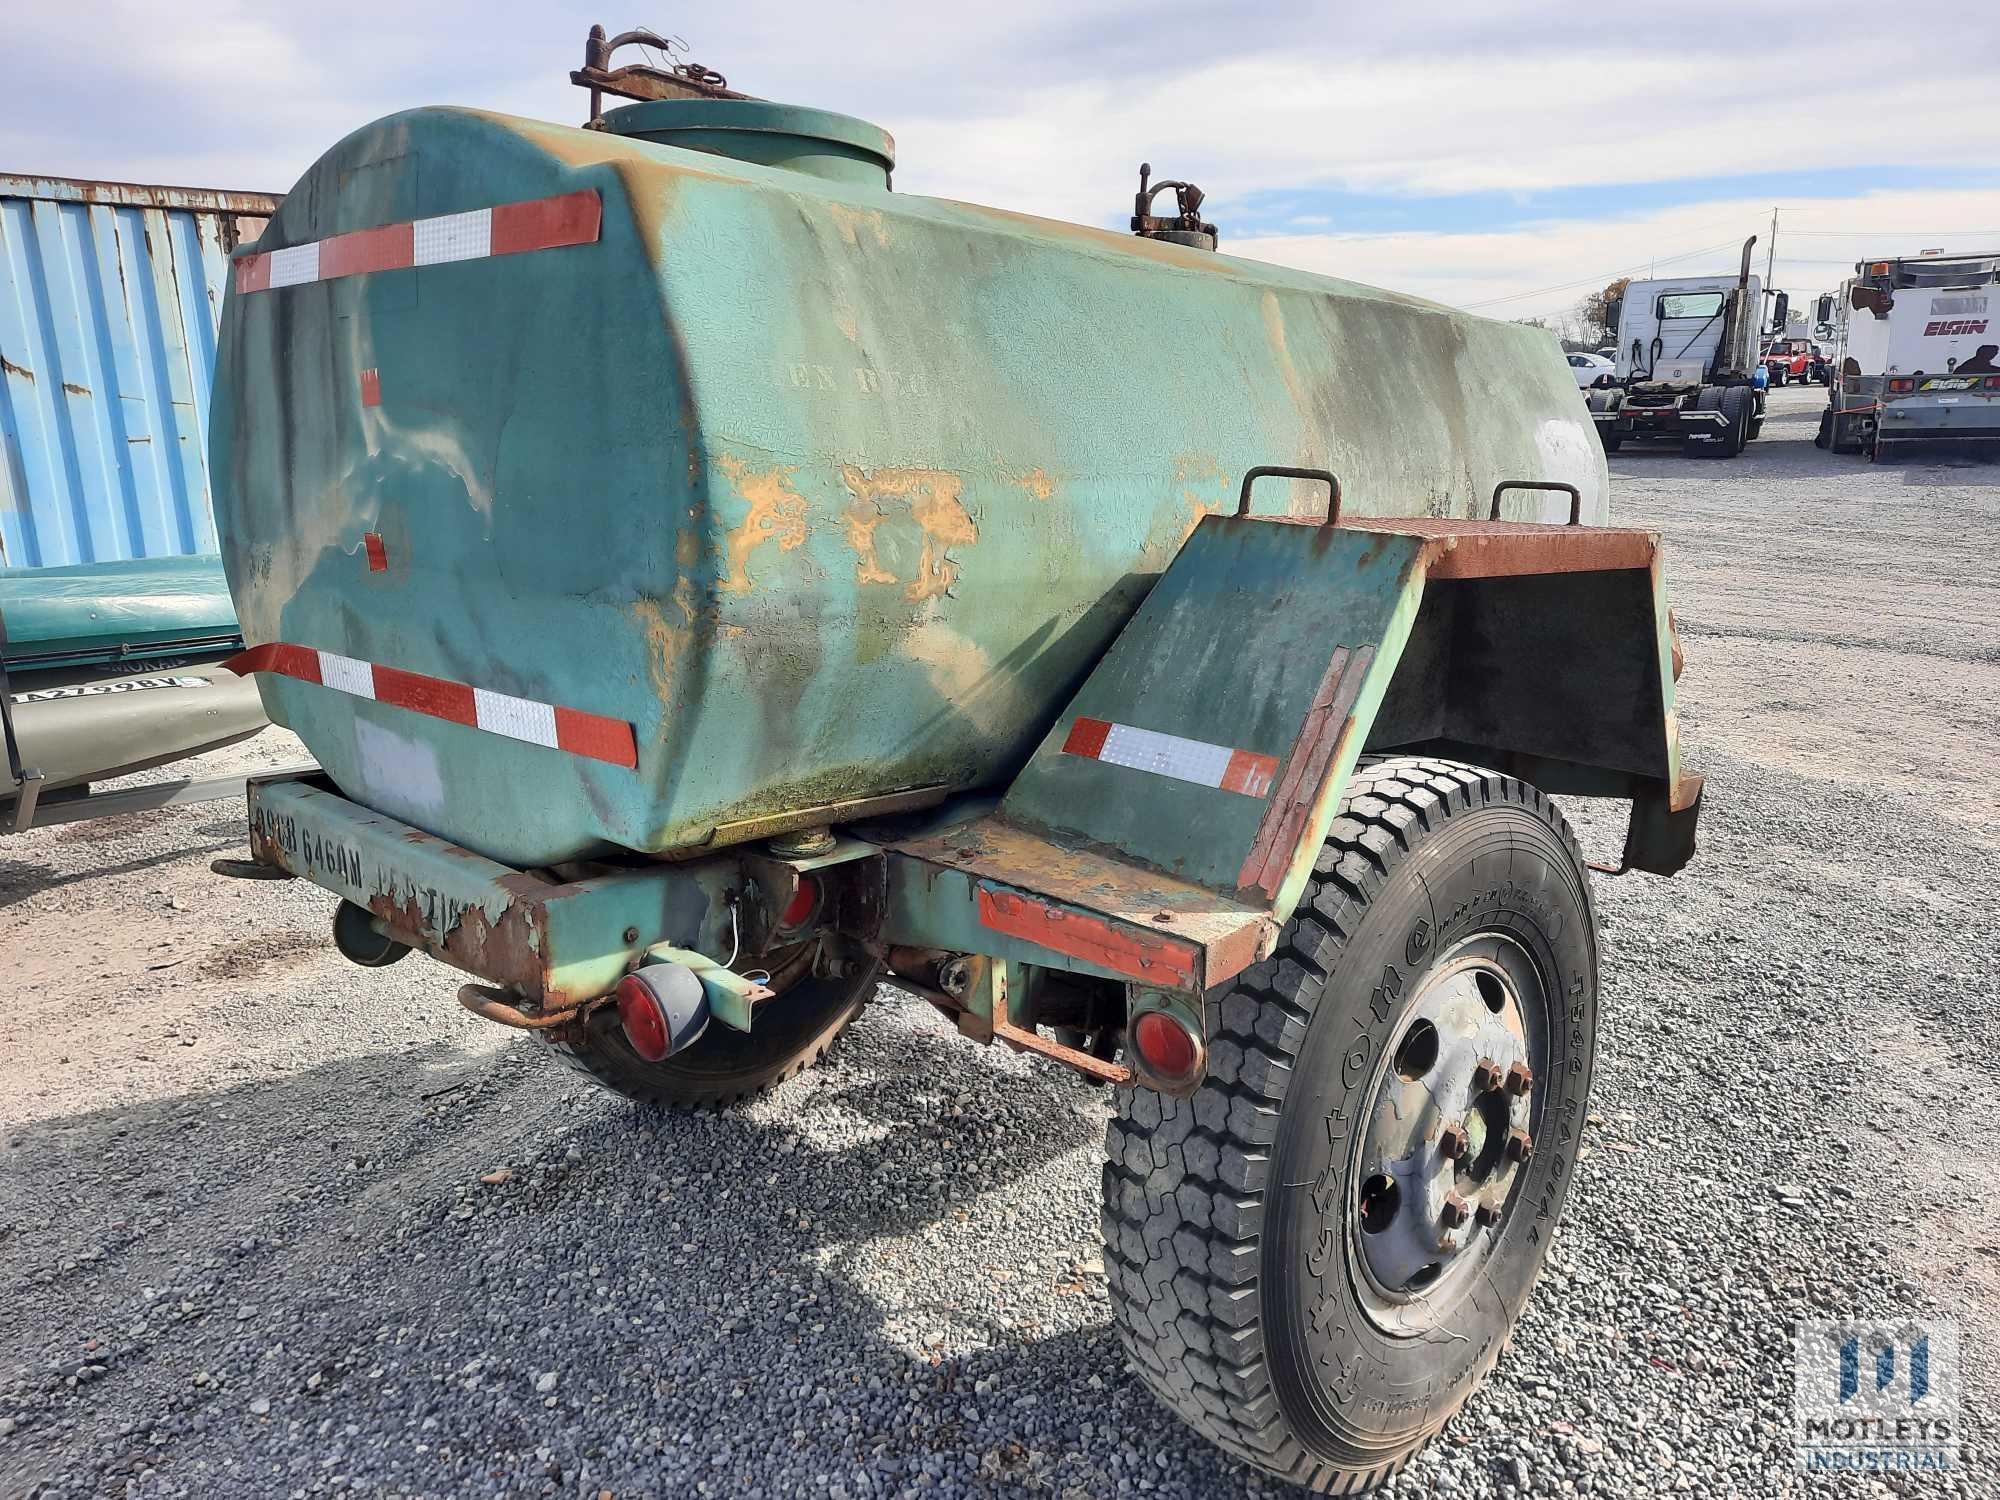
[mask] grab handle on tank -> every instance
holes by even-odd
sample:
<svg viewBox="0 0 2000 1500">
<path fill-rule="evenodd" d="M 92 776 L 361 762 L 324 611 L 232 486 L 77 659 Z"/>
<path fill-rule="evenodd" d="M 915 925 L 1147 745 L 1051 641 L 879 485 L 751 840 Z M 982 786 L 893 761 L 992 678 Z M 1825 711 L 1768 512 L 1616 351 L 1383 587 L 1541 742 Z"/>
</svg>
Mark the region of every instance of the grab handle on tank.
<svg viewBox="0 0 2000 1500">
<path fill-rule="evenodd" d="M 1502 493 L 1511 489 L 1550 491 L 1567 494 L 1571 503 L 1568 524 L 1573 526 L 1581 524 L 1581 498 L 1579 489 L 1572 484 L 1550 481 L 1527 481 L 1509 480 L 1498 483 L 1493 492 L 1489 520 L 1496 521 L 1500 519 Z"/>
<path fill-rule="evenodd" d="M 1328 470 L 1282 466 L 1255 466 L 1244 473 L 1236 517 L 1247 518 L 1250 513 L 1251 491 L 1255 480 L 1264 477 L 1278 477 L 1318 481 L 1327 484 L 1330 494 L 1327 516 L 1323 525 L 1338 526 L 1342 494 L 1340 480 Z"/>
</svg>

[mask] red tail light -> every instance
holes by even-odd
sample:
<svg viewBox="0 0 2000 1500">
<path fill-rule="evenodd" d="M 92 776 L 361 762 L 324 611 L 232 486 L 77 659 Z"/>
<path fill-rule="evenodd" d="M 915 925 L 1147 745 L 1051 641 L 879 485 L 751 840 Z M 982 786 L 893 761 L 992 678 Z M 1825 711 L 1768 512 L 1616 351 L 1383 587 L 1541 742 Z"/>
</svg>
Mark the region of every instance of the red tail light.
<svg viewBox="0 0 2000 1500">
<path fill-rule="evenodd" d="M 1989 375 L 1984 378 L 1981 383 L 1983 390 L 2000 391 L 2000 375 Z"/>
<path fill-rule="evenodd" d="M 1887 391 L 1892 394 L 1903 394 L 1913 392 L 1917 386 L 1914 377 L 1891 377 L 1887 382 Z"/>
<path fill-rule="evenodd" d="M 620 981 L 615 993 L 618 1013 L 627 1039 L 636 1053 L 647 1062 L 659 1062 L 666 1058 L 671 1050 L 669 1026 L 660 1002 L 649 987 L 634 974 L 629 974 Z"/>
<path fill-rule="evenodd" d="M 788 929 L 798 927 L 810 919 L 817 907 L 819 899 L 818 883 L 811 875 L 800 877 L 797 889 L 781 915 L 779 926 Z"/>
<path fill-rule="evenodd" d="M 1139 1016 L 1132 1028 L 1133 1042 L 1146 1071 L 1162 1082 L 1171 1084 L 1186 1080 L 1195 1073 L 1201 1057 L 1201 1044 L 1186 1025 L 1166 1011 L 1148 1011 Z"/>
</svg>

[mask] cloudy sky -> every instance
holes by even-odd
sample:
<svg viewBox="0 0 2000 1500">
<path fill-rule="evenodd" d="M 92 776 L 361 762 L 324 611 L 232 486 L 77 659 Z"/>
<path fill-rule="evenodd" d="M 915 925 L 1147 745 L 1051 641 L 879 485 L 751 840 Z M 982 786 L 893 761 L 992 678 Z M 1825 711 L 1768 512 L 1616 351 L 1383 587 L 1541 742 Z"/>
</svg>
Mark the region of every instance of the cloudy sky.
<svg viewBox="0 0 2000 1500">
<path fill-rule="evenodd" d="M 324 147 L 369 118 L 423 102 L 467 104 L 579 121 L 586 101 L 566 81 L 591 21 L 676 33 L 742 91 L 858 114 L 890 130 L 898 142 L 897 188 L 1121 227 L 1140 160 L 1203 185 L 1229 251 L 1345 276 L 1508 317 L 1558 316 L 1614 275 L 1728 270 L 1747 234 L 1767 235 L 1772 206 L 1781 208 L 1776 283 L 1800 295 L 1832 287 L 1866 253 L 2000 248 L 2000 166 L 1993 127 L 2000 82 L 2000 4 L 1908 8 L 1834 0 L 1679 7 L 1510 0 L 1425 5 L 1011 0 L 1006 6 L 747 0 L 625 13 L 549 0 L 256 3 L 0 0 L 0 170 L 282 191 Z"/>
</svg>

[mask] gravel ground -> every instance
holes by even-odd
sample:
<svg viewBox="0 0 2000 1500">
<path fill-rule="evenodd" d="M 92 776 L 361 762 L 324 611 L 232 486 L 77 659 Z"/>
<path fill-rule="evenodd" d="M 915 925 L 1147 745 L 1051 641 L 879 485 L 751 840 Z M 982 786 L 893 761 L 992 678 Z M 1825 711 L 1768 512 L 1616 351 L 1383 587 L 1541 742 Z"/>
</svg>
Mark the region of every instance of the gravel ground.
<svg viewBox="0 0 2000 1500">
<path fill-rule="evenodd" d="M 1253 1495 L 1275 1491 L 1185 1433 L 1121 1368 L 1095 1240 L 1103 1096 L 1043 1064 L 960 1042 L 921 1004 L 887 989 L 828 1065 L 752 1108 L 719 1118 L 664 1118 L 587 1089 L 525 1040 L 459 1012 L 441 967 L 349 968 L 327 943 L 328 902 L 310 887 L 217 881 L 207 861 L 242 844 L 241 815 L 224 803 L 0 842 L 0 927 L 13 1015 L 0 1117 L 0 1495 L 521 1495 Z M 1679 880 L 1601 880 L 1607 991 L 1590 1141 L 1550 1272 L 1495 1377 L 1394 1495 L 1886 1493 L 1879 1481 L 1807 1482 L 1790 1467 L 1791 1333 L 1801 1317 L 1923 1310 L 1961 1319 L 1973 1444 L 1963 1474 L 1896 1486 L 1914 1494 L 2000 1494 L 1982 1412 L 2000 1407 L 2000 1263 L 1990 1230 L 2000 1029 L 2000 467 L 1917 458 L 1871 467 L 1809 446 L 1818 391 L 1776 391 L 1767 433 L 1735 464 L 1617 454 L 1618 514 L 1670 533 L 1670 575 L 1689 651 L 1682 732 L 1709 785 L 1699 862 Z M 215 760 L 280 762 L 297 753 L 276 732 Z M 1619 831 L 1607 809 L 1577 808 L 1590 844 L 1609 855 Z"/>
</svg>

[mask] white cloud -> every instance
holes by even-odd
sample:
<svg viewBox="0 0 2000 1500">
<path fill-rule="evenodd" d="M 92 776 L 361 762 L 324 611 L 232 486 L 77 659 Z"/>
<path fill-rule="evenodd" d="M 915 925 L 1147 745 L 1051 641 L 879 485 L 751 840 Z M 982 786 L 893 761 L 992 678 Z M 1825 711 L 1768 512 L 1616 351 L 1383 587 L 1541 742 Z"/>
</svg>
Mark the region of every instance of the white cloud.
<svg viewBox="0 0 2000 1500">
<path fill-rule="evenodd" d="M 1305 235 L 1243 239 L 1230 222 L 1254 194 L 1323 187 L 1406 195 L 1416 216 L 1433 193 L 1510 192 L 1893 165 L 1917 170 L 1989 166 L 1978 121 L 2000 69 L 2000 12 L 1981 4 L 1938 27 L 1890 26 L 1875 0 L 1827 0 L 1811 9 L 1759 0 L 1688 18 L 1548 0 L 1488 0 L 1477 7 L 1340 6 L 1276 0 L 1253 7 L 1111 0 L 1036 0 L 986 9 L 886 0 L 868 6 L 740 0 L 682 20 L 694 56 L 722 68 L 742 89 L 868 116 L 898 137 L 898 187 L 1092 223 L 1115 223 L 1130 201 L 1139 160 L 1203 184 L 1230 248 L 1461 303 L 1595 276 L 1665 254 L 1765 232 L 1770 203 L 1725 199 L 1621 218 L 1518 227 L 1491 234 L 1346 235 L 1337 214 Z M 625 21 L 592 0 L 349 0 L 337 9 L 191 0 L 166 15 L 153 0 L 15 0 L 0 28 L 0 160 L 9 170 L 283 190 L 330 144 L 372 118 L 420 103 L 467 103 L 565 121 L 581 119 L 583 97 L 566 83 L 591 20 Z M 2000 228 L 1992 193 L 1873 193 L 1857 168 L 1849 201 L 1786 202 L 1790 228 Z M 1778 282 L 1794 289 L 1827 285 L 1874 241 L 1783 239 Z M 1498 315 L 1533 315 L 1573 304 L 1581 287 L 1493 308 Z M 1708 270 L 1734 263 L 1726 251 L 1675 267 Z"/>
<path fill-rule="evenodd" d="M 1769 204 L 1718 199 L 1613 221 L 1572 221 L 1527 225 L 1491 233 L 1315 234 L 1249 238 L 1227 245 L 1230 253 L 1409 292 L 1461 307 L 1511 298 L 1476 310 L 1501 318 L 1559 315 L 1572 311 L 1583 295 L 1618 274 L 1701 275 L 1735 271 L 1743 238 L 1757 234 L 1752 268 L 1762 278 L 1768 250 Z M 1793 200 L 1781 212 L 1774 284 L 1798 298 L 1836 287 L 1861 257 L 1934 248 L 2000 251 L 2000 189 L 1878 192 L 1839 199 Z M 1988 231 L 1977 235 L 1939 233 L 1953 229 Z M 1707 254 L 1683 257 L 1682 252 L 1712 246 Z"/>
<path fill-rule="evenodd" d="M 1929 31 L 1827 28 L 1788 45 L 1781 63 L 1752 50 L 1707 49 L 1661 56 L 1661 38 L 1636 30 L 1623 49 L 1567 50 L 1560 45 L 1529 55 L 1483 55 L 1435 47 L 1375 59 L 1314 56 L 1311 48 L 1208 62 L 1139 82 L 1102 78 L 1026 87 L 997 112 L 930 115 L 896 123 L 907 186 L 952 196 L 995 195 L 1008 206 L 1058 217 L 1099 220 L 1140 159 L 1201 182 L 1219 208 L 1254 192 L 1318 184 L 1413 195 L 1494 191 L 1525 193 L 1554 188 L 1872 165 L 1976 164 L 1965 134 L 1966 106 L 1992 90 L 1992 45 L 1939 47 Z"/>
</svg>

